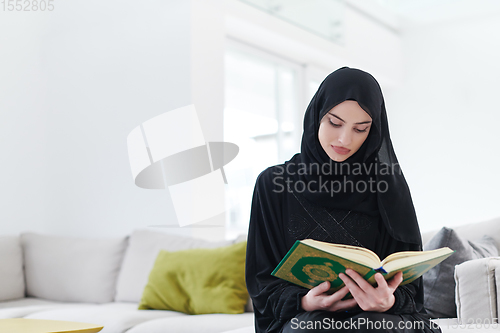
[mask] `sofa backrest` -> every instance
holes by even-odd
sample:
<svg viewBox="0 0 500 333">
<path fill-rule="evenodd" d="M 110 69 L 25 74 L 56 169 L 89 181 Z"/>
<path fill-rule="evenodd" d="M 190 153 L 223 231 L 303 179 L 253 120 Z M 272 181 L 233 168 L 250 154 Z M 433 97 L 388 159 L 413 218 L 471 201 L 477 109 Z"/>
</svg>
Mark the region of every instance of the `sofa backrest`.
<svg viewBox="0 0 500 333">
<path fill-rule="evenodd" d="M 25 286 L 23 268 L 23 260 L 22 249 L 19 237 L 17 236 L 0 236 L 0 302 L 14 299 L 23 298 L 25 294 Z"/>
<path fill-rule="evenodd" d="M 67 302 L 104 303 L 113 301 L 115 294 L 117 277 L 128 241 L 128 237 L 100 239 L 92 239 L 72 237 L 46 235 L 34 233 L 22 233 L 21 238 L 24 255 L 26 286 L 26 295 L 50 300 Z"/>
<path fill-rule="evenodd" d="M 232 240 L 227 241 L 213 242 L 195 238 L 169 234 L 162 232 L 146 230 L 136 230 L 131 234 L 129 243 L 118 278 L 115 301 L 122 302 L 134 302 L 139 303 L 148 280 L 149 274 L 153 267 L 160 250 L 175 251 L 198 248 L 214 248 L 234 244 Z"/>
<path fill-rule="evenodd" d="M 472 223 L 467 224 L 455 227 L 449 227 L 456 231 L 458 235 L 466 239 L 471 240 L 479 240 L 482 236 L 486 235 L 490 236 L 496 240 L 497 246 L 500 252 L 500 217 L 489 220 L 480 222 Z M 428 232 L 422 233 L 422 239 L 424 245 L 440 230 L 433 230 Z"/>
</svg>

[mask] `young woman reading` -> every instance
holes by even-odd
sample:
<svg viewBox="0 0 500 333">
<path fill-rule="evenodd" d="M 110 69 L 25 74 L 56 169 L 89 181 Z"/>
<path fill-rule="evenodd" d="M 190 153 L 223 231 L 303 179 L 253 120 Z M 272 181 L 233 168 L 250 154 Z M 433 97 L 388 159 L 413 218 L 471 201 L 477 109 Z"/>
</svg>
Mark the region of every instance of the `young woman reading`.
<svg viewBox="0 0 500 333">
<path fill-rule="evenodd" d="M 247 249 L 246 274 L 247 288 L 252 299 L 255 313 L 255 327 L 257 333 L 294 332 L 440 332 L 439 328 L 432 324 L 423 307 L 423 291 L 422 278 L 401 287 L 402 272 L 387 281 L 377 272 L 377 287 L 370 286 L 357 272 L 349 270 L 339 276 L 346 285 L 334 294 L 328 295 L 329 281 L 309 290 L 275 277 L 270 274 L 297 240 L 309 238 L 328 242 L 360 246 L 373 250 L 381 259 L 396 251 L 422 251 L 421 237 L 409 189 L 392 146 L 383 96 L 379 85 L 372 75 L 360 70 L 344 67 L 327 76 L 312 99 L 305 113 L 301 151 L 283 164 L 272 166 L 261 172 L 257 179 L 253 195 Z M 350 292 L 353 298 L 342 300 Z"/>
</svg>

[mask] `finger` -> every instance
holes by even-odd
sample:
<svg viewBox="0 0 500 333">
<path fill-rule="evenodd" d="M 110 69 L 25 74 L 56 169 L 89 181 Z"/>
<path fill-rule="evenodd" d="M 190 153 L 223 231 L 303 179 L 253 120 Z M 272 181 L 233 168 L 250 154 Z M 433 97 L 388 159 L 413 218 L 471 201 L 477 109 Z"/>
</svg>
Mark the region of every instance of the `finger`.
<svg viewBox="0 0 500 333">
<path fill-rule="evenodd" d="M 343 286 L 343 287 L 328 297 L 334 302 L 336 302 L 341 300 L 349 293 L 349 289 L 347 286 Z"/>
<path fill-rule="evenodd" d="M 349 277 L 356 282 L 357 285 L 364 291 L 369 291 L 373 289 L 373 286 L 369 283 L 360 275 L 358 273 L 351 269 L 346 269 L 346 272 Z"/>
<path fill-rule="evenodd" d="M 326 281 L 311 289 L 311 292 L 310 290 L 311 295 L 316 296 L 324 293 L 330 289 L 330 282 L 328 281 Z"/>
<path fill-rule="evenodd" d="M 364 291 L 348 276 L 342 273 L 340 273 L 339 276 L 345 284 L 353 296 L 354 298 L 361 297 L 364 293 Z"/>
<path fill-rule="evenodd" d="M 400 284 L 403 280 L 403 274 L 400 270 L 389 282 L 388 286 L 393 290 L 395 290 Z"/>
<path fill-rule="evenodd" d="M 388 288 L 388 286 L 387 282 L 381 273 L 376 273 L 375 275 L 375 279 L 377 283 L 377 288 Z"/>
<path fill-rule="evenodd" d="M 357 306 L 357 303 L 355 299 L 354 298 L 352 299 L 346 300 L 344 301 L 340 301 L 332 305 L 329 309 L 331 311 L 340 311 L 344 310 L 351 309 Z"/>
<path fill-rule="evenodd" d="M 323 301 L 324 306 L 328 308 L 332 307 L 333 305 L 341 301 L 349 291 L 349 289 L 345 286 L 344 286 L 331 295 L 326 296 L 322 296 L 324 297 L 322 303 Z"/>
<path fill-rule="evenodd" d="M 349 293 L 349 289 L 347 286 L 343 286 L 343 287 L 330 296 L 329 297 L 328 301 L 330 304 L 329 309 L 330 311 L 334 311 L 351 308 L 357 305 L 357 301 L 353 298 L 346 300 L 341 300 Z"/>
</svg>

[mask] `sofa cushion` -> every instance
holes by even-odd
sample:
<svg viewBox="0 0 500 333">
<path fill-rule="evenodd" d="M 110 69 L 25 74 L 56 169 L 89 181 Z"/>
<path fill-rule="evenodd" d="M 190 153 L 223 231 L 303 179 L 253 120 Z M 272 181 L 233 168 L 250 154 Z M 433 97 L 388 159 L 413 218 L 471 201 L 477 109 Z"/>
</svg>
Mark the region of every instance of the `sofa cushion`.
<svg viewBox="0 0 500 333">
<path fill-rule="evenodd" d="M 1 302 L 0 303 L 0 310 L 19 307 L 34 306 L 53 304 L 67 304 L 65 303 L 58 302 L 43 300 L 43 299 L 27 297 L 23 298 Z"/>
<path fill-rule="evenodd" d="M 149 275 L 160 250 L 175 251 L 197 248 L 213 248 L 230 245 L 233 241 L 212 242 L 199 239 L 146 230 L 137 230 L 132 233 L 122 266 L 118 278 L 115 301 L 122 302 L 134 302 L 139 303 L 148 280 Z"/>
<path fill-rule="evenodd" d="M 25 317 L 32 319 L 62 320 L 66 321 L 85 322 L 105 326 L 101 332 L 118 333 L 128 333 L 131 328 L 142 323 L 161 318 L 170 318 L 178 316 L 189 316 L 179 312 L 167 311 L 145 310 L 137 310 L 137 303 L 124 303 L 114 302 L 110 303 L 89 305 L 78 307 L 65 308 L 43 311 L 32 314 Z"/>
<path fill-rule="evenodd" d="M 212 249 L 195 249 L 173 252 L 161 250 L 152 269 L 138 309 L 153 309 L 178 311 L 189 314 L 200 314 L 221 313 L 234 314 L 243 313 L 248 297 L 245 281 L 245 264 L 246 242 L 242 242 L 228 246 Z"/>
<path fill-rule="evenodd" d="M 197 333 L 201 332 L 206 333 L 218 333 L 224 331 L 231 330 L 252 325 L 254 321 L 253 313 L 244 313 L 242 314 L 208 314 L 192 316 L 188 315 L 171 318 L 152 320 L 138 325 L 126 332 L 129 333 L 163 333 L 167 332 L 184 333 Z M 256 330 L 248 331 L 254 333 Z"/>
<path fill-rule="evenodd" d="M 245 312 L 253 312 L 254 310 L 252 301 L 251 299 L 249 295 L 245 308 Z M 238 243 L 243 241 L 247 241 L 248 235 L 246 234 L 239 234 L 234 241 L 234 243 Z"/>
<path fill-rule="evenodd" d="M 50 300 L 68 302 L 101 303 L 113 301 L 116 288 L 116 281 L 127 243 L 127 237 L 108 239 L 88 239 L 72 237 L 52 236 L 33 233 L 25 233 L 21 235 L 24 255 L 27 295 Z"/>
<path fill-rule="evenodd" d="M 497 291 L 495 277 L 495 270 L 500 270 L 500 258 L 482 258 L 484 259 L 472 260 L 463 263 L 455 267 L 456 295 L 456 299 L 458 319 L 460 323 L 480 323 L 484 324 L 489 323 L 491 324 L 498 319 L 497 310 Z"/>
<path fill-rule="evenodd" d="M 254 333 L 255 331 L 254 325 L 250 326 L 248 326 L 233 330 L 221 332 L 224 333 Z"/>
<path fill-rule="evenodd" d="M 23 255 L 19 237 L 15 236 L 0 236 L 0 301 L 22 298 L 25 294 L 25 284 L 23 268 Z"/>
<path fill-rule="evenodd" d="M 85 304 L 79 303 L 75 303 L 59 302 L 49 301 L 36 298 L 28 298 L 30 297 L 16 300 L 5 301 L 0 303 L 0 319 L 21 318 L 38 312 L 55 309 L 62 308 L 69 308 L 77 306 L 85 306 Z"/>
<path fill-rule="evenodd" d="M 450 318 L 457 317 L 457 309 L 455 303 L 455 287 L 454 272 L 455 266 L 468 260 L 498 255 L 498 251 L 495 240 L 488 236 L 484 236 L 481 240 L 475 241 L 469 241 L 459 237 L 453 229 L 443 227 L 428 243 L 424 245 L 424 250 L 431 250 L 447 246 L 456 252 L 441 263 L 431 269 L 423 275 L 424 289 L 424 305 L 428 312 L 432 318 Z"/>
</svg>

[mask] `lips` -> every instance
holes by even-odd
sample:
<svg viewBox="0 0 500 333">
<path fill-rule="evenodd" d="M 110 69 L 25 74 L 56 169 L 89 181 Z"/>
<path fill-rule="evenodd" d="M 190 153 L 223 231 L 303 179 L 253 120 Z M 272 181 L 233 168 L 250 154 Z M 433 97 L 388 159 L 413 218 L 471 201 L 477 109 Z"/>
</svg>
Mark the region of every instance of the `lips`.
<svg viewBox="0 0 500 333">
<path fill-rule="evenodd" d="M 332 147 L 336 153 L 343 155 L 345 155 L 349 153 L 350 151 L 350 149 L 342 148 L 343 147 L 333 146 L 332 144 Z"/>
</svg>

